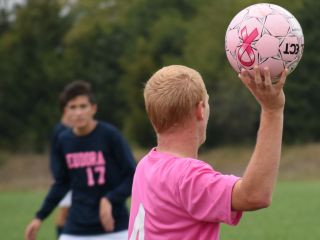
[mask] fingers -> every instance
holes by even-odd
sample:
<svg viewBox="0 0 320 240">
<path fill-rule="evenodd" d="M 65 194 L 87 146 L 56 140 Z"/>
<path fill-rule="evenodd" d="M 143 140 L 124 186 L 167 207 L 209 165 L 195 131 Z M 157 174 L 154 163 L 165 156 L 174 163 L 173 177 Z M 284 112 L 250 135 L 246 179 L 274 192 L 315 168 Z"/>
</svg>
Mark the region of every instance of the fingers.
<svg viewBox="0 0 320 240">
<path fill-rule="evenodd" d="M 30 240 L 36 240 L 36 231 L 33 229 L 30 234 Z"/>
<path fill-rule="evenodd" d="M 114 229 L 115 222 L 112 216 L 104 216 L 103 218 L 102 216 L 101 222 L 102 220 L 102 224 L 105 230 L 108 231 L 113 231 Z"/>
<path fill-rule="evenodd" d="M 262 84 L 262 80 L 260 70 L 258 66 L 255 66 L 254 68 L 254 72 L 255 82 L 257 86 L 261 86 Z"/>
<path fill-rule="evenodd" d="M 264 70 L 264 84 L 267 88 L 271 88 L 272 84 L 272 82 L 270 72 L 268 67 L 265 67 Z"/>
<path fill-rule="evenodd" d="M 278 89 L 282 89 L 286 81 L 286 78 L 288 74 L 288 69 L 286 68 L 282 73 L 279 80 L 275 85 L 276 88 Z"/>
<path fill-rule="evenodd" d="M 249 86 L 251 85 L 252 87 L 257 86 L 262 86 L 265 81 L 263 81 L 261 75 L 260 70 L 258 66 L 255 66 L 253 76 L 254 74 L 254 79 L 252 79 L 252 78 L 246 69 L 241 69 L 241 71 L 238 76 L 242 81 L 245 85 Z M 267 73 L 267 77 L 268 75 L 270 79 L 270 73 Z M 271 79 L 270 80 L 271 82 Z M 269 85 L 269 82 L 268 83 Z"/>
<path fill-rule="evenodd" d="M 106 231 L 113 231 L 114 229 L 115 222 L 111 212 L 106 212 L 102 213 L 100 217 L 101 219 L 102 224 Z"/>
<path fill-rule="evenodd" d="M 25 232 L 25 240 L 35 240 L 35 230 L 33 226 L 28 226 L 28 227 Z"/>
<path fill-rule="evenodd" d="M 243 69 L 241 69 L 241 71 L 238 75 L 238 76 L 244 84 L 245 84 L 248 88 L 250 84 L 251 86 L 252 81 L 253 81 L 247 70 Z"/>
<path fill-rule="evenodd" d="M 103 197 L 100 202 L 100 220 L 103 226 L 106 231 L 113 231 L 114 229 L 115 222 L 113 217 L 112 214 L 112 206 L 110 202 L 107 198 Z"/>
<path fill-rule="evenodd" d="M 248 88 L 251 91 L 255 91 L 260 88 L 263 87 L 264 87 L 264 82 L 262 79 L 261 75 L 260 70 L 257 65 L 254 68 L 253 77 L 252 77 L 246 69 L 241 69 L 241 71 L 238 76 L 242 81 Z M 252 78 L 254 77 L 254 79 Z"/>
<path fill-rule="evenodd" d="M 238 75 L 238 76 L 242 81 L 242 82 L 250 88 L 253 89 L 253 88 L 262 89 L 266 88 L 270 89 L 273 85 L 277 85 L 281 88 L 285 83 L 286 78 L 288 71 L 286 68 L 283 72 L 278 82 L 275 84 L 272 83 L 271 75 L 270 71 L 268 67 L 263 68 L 263 77 L 261 76 L 261 72 L 258 66 L 255 66 L 253 76 L 254 74 L 254 79 L 250 76 L 247 70 L 243 69 L 241 69 L 241 71 Z"/>
</svg>

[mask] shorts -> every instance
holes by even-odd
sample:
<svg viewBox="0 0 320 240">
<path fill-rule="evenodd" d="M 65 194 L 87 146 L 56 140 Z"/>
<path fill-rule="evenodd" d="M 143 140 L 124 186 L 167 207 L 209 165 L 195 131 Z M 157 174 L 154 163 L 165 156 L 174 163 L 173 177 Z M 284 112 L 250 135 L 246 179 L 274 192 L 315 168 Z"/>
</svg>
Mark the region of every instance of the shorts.
<svg viewBox="0 0 320 240">
<path fill-rule="evenodd" d="M 70 207 L 71 205 L 72 192 L 70 191 L 67 192 L 67 193 L 61 201 L 59 202 L 58 207 Z"/>
<path fill-rule="evenodd" d="M 88 236 L 78 236 L 66 234 L 62 234 L 59 238 L 59 240 L 127 240 L 128 236 L 128 230 L 125 230 L 121 231 L 112 233 L 96 235 Z"/>
</svg>

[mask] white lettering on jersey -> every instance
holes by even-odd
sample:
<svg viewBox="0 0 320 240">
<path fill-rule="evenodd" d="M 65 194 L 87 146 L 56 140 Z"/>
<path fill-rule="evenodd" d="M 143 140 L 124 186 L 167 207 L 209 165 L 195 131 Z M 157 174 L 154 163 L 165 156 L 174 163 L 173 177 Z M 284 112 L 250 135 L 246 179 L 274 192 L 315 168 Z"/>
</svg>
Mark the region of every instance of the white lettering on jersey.
<svg viewBox="0 0 320 240">
<path fill-rule="evenodd" d="M 144 228 L 145 214 L 145 210 L 142 204 L 141 205 L 140 203 L 138 212 L 135 218 L 133 229 L 130 238 L 130 240 L 137 240 L 137 236 L 139 236 L 138 240 L 144 240 Z"/>
</svg>

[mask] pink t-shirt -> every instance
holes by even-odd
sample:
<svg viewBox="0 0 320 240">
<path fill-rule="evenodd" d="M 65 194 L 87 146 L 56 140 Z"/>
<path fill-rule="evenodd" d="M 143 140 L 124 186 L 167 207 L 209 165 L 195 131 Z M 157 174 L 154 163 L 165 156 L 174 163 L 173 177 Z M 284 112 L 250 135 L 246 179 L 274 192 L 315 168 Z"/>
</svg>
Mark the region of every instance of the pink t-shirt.
<svg viewBox="0 0 320 240">
<path fill-rule="evenodd" d="M 232 225 L 237 225 L 243 213 L 231 211 L 231 199 L 232 189 L 234 185 L 239 178 L 231 175 L 224 175 L 213 170 L 211 166 L 202 161 L 190 158 L 181 158 L 166 153 L 158 152 L 154 148 L 150 153 L 145 156 L 139 163 L 136 170 L 133 183 L 129 228 L 129 240 L 219 240 L 219 224 L 224 223 Z"/>
</svg>

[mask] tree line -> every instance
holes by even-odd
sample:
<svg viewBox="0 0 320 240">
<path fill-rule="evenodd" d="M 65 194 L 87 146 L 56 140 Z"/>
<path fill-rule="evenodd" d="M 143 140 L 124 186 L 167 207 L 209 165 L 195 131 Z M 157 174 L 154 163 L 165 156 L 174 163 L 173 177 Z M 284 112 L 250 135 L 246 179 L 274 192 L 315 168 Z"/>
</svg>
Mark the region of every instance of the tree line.
<svg viewBox="0 0 320 240">
<path fill-rule="evenodd" d="M 198 70 L 202 75 L 207 85 L 211 103 L 211 116 L 209 120 L 206 146 L 210 147 L 222 144 L 241 144 L 254 141 L 259 118 L 259 109 L 255 101 L 242 84 L 228 62 L 224 50 L 224 40 L 226 28 L 234 15 L 242 9 L 259 1 L 217 0 L 129 0 L 125 1 L 113 0 L 64 0 L 26 0 L 24 4 L 9 10 L 4 8 L 0 9 L 0 148 L 15 150 L 43 150 L 48 144 L 53 126 L 59 119 L 60 113 L 57 100 L 59 93 L 65 84 L 76 79 L 82 79 L 91 82 L 95 91 L 99 108 L 97 118 L 109 121 L 121 129 L 131 143 L 144 147 L 155 145 L 155 135 L 145 113 L 142 90 L 145 82 L 160 67 L 171 64 L 184 64 Z M 284 140 L 288 143 L 300 143 L 320 140 L 320 102 L 319 63 L 320 59 L 318 39 L 320 32 L 317 24 L 319 17 L 320 2 L 316 0 L 281 0 L 272 2 L 287 9 L 297 17 L 303 29 L 305 38 L 305 50 L 302 60 L 295 71 L 288 78 L 285 89 L 286 97 Z"/>
</svg>

